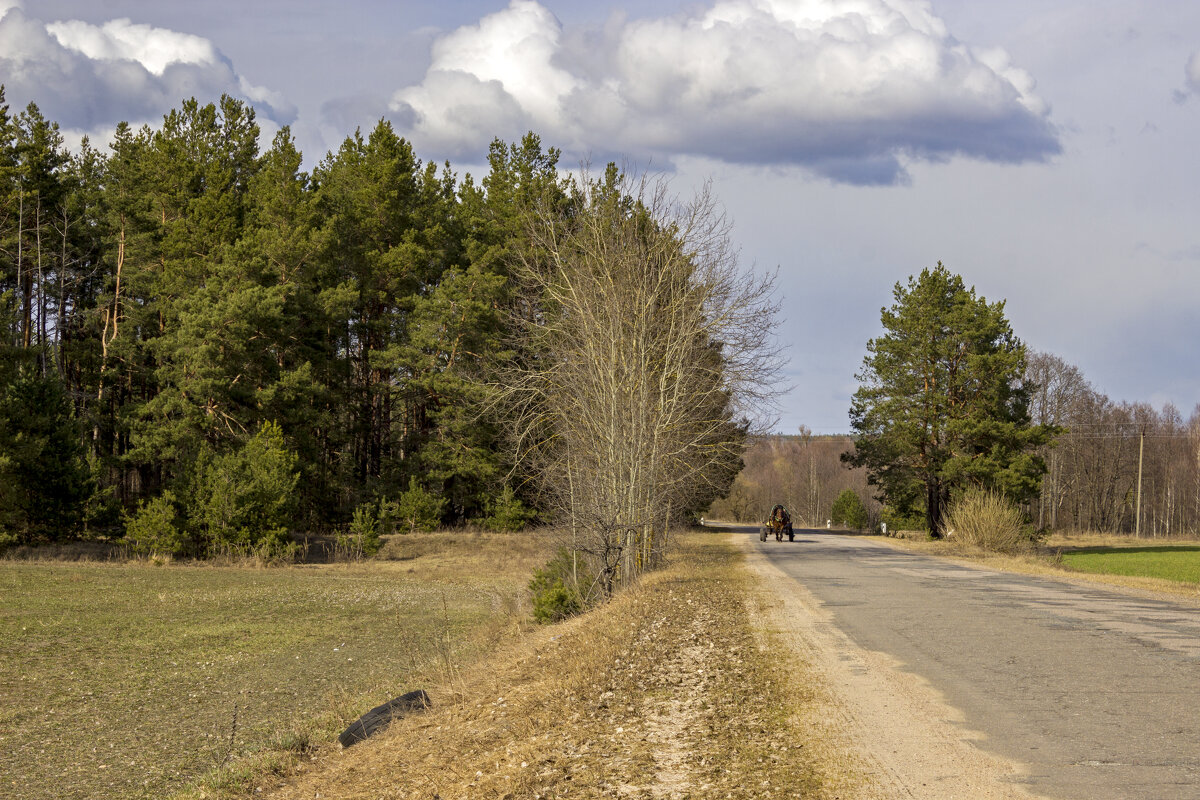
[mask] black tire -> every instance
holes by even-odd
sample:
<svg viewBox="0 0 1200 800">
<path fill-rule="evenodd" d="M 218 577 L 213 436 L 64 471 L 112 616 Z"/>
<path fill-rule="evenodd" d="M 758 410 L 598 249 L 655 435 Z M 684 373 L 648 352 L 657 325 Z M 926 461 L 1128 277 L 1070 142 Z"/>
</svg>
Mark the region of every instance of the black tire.
<svg viewBox="0 0 1200 800">
<path fill-rule="evenodd" d="M 364 740 L 385 727 L 395 719 L 401 718 L 407 714 L 422 711 L 431 706 L 430 699 L 424 690 L 415 690 L 372 709 L 349 726 L 338 738 L 342 747 L 349 747 Z"/>
</svg>

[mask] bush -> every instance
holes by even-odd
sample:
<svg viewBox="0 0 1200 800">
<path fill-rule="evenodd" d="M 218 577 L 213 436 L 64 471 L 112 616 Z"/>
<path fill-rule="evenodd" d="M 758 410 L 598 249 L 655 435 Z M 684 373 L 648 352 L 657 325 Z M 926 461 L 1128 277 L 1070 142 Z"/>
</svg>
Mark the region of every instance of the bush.
<svg viewBox="0 0 1200 800">
<path fill-rule="evenodd" d="M 408 491 L 400 495 L 395 505 L 396 519 L 408 527 L 409 532 L 416 530 L 434 530 L 439 526 L 446 502 L 444 498 L 438 497 L 419 486 L 415 477 L 411 477 Z"/>
<path fill-rule="evenodd" d="M 177 556 L 183 554 L 187 541 L 177 522 L 177 510 L 175 494 L 168 491 L 146 502 L 139 502 L 137 513 L 132 515 L 124 514 L 125 540 L 129 543 L 136 554 L 147 555 Z"/>
<path fill-rule="evenodd" d="M 950 506 L 945 518 L 945 528 L 948 540 L 990 551 L 1006 553 L 1028 551 L 1036 544 L 1037 538 L 1017 507 L 1000 493 L 978 489 L 969 489 Z"/>
<path fill-rule="evenodd" d="M 561 547 L 556 556 L 542 568 L 536 571 L 529 585 L 532 595 L 534 618 L 541 623 L 549 623 L 556 622 L 579 613 L 583 610 L 584 600 L 577 587 L 574 575 L 576 570 L 583 567 L 582 563 L 573 562 L 571 551 Z M 590 573 L 583 569 L 579 579 L 586 584 L 590 582 Z"/>
<path fill-rule="evenodd" d="M 381 535 L 391 524 L 390 514 L 394 512 L 395 504 L 382 500 L 378 503 L 370 502 L 361 504 L 355 510 L 346 535 L 339 535 L 336 545 L 336 554 L 340 557 L 356 559 L 372 557 L 378 553 L 382 545 Z"/>
<path fill-rule="evenodd" d="M 488 506 L 489 516 L 483 520 L 484 528 L 495 531 L 521 531 L 536 517 L 536 512 L 525 505 L 516 495 L 512 488 L 506 485 L 498 498 L 494 501 L 488 500 Z"/>
<path fill-rule="evenodd" d="M 194 466 L 190 522 L 205 535 L 209 548 L 214 551 L 250 551 L 260 554 L 286 546 L 287 526 L 294 501 L 294 491 L 299 478 L 296 454 L 286 448 L 281 430 L 277 423 L 267 421 L 241 449 L 218 456 L 203 453 Z"/>
<path fill-rule="evenodd" d="M 906 513 L 886 505 L 881 510 L 880 521 L 887 526 L 888 535 L 897 536 L 900 531 L 923 531 L 927 530 L 925 516 L 912 513 Z"/>
<path fill-rule="evenodd" d="M 855 491 L 851 489 L 846 489 L 838 495 L 833 504 L 831 512 L 832 523 L 859 530 L 866 528 L 868 524 L 868 516 L 866 508 Z"/>
</svg>

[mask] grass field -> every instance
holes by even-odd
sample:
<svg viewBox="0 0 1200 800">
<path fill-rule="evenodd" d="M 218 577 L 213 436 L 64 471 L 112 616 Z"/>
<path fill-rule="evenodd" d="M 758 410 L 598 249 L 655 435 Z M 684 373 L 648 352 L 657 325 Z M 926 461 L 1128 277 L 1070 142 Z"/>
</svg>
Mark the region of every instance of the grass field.
<svg viewBox="0 0 1200 800">
<path fill-rule="evenodd" d="M 205 776 L 210 783 L 236 779 L 240 766 L 250 761 L 293 758 L 335 734 L 366 709 L 465 664 L 525 617 L 525 585 L 533 569 L 545 559 L 541 544 L 530 537 L 473 534 L 397 537 L 385 552 L 392 560 L 362 564 L 270 568 L 0 561 L 0 796 L 12 799 L 57 797 L 164 797 Z"/>
<path fill-rule="evenodd" d="M 1173 546 L 1141 546 L 1110 548 L 1086 548 L 1062 553 L 1062 563 L 1071 569 L 1092 573 L 1155 578 L 1189 583 L 1200 584 L 1200 545 L 1177 545 Z"/>
</svg>

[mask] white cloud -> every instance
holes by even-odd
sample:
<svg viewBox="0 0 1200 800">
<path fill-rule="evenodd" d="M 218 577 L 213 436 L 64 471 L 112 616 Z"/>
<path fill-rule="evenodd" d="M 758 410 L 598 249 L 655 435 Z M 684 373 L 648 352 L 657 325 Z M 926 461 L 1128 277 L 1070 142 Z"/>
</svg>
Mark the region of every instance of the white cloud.
<svg viewBox="0 0 1200 800">
<path fill-rule="evenodd" d="M 60 123 L 68 140 L 74 140 L 84 133 L 111 130 L 117 122 L 154 122 L 183 100 L 193 96 L 207 103 L 225 93 L 253 102 L 266 129 L 293 120 L 297 111 L 279 94 L 251 84 L 207 38 L 119 19 L 98 26 L 76 20 L 47 23 L 29 16 L 19 3 L 4 7 L 5 0 L 0 2 L 0 71 L 10 105 L 19 108 L 34 101 L 47 118 Z"/>
<path fill-rule="evenodd" d="M 211 42 L 201 37 L 141 24 L 134 24 L 128 19 L 118 19 L 96 26 L 79 20 L 61 21 L 47 24 L 46 29 L 63 47 L 81 53 L 90 59 L 100 61 L 134 60 L 155 76 L 162 77 L 167 67 L 173 63 L 212 66 L 220 60 L 216 49 Z"/>
<path fill-rule="evenodd" d="M 1029 74 L 1013 66 L 1004 50 L 977 51 L 955 40 L 925 2 L 913 0 L 721 0 L 694 13 L 654 19 L 612 20 L 603 30 L 567 29 L 536 0 L 513 0 L 508 8 L 444 36 L 434 44 L 433 60 L 423 82 L 395 92 L 391 109 L 411 119 L 409 132 L 419 145 L 453 156 L 476 155 L 493 136 L 516 137 L 529 128 L 574 153 L 616 152 L 659 160 L 687 153 L 737 163 L 798 164 L 834 179 L 856 183 L 887 183 L 905 178 L 904 159 L 941 160 L 955 155 L 1009 162 L 1042 159 L 1058 151 L 1057 138 Z"/>
</svg>

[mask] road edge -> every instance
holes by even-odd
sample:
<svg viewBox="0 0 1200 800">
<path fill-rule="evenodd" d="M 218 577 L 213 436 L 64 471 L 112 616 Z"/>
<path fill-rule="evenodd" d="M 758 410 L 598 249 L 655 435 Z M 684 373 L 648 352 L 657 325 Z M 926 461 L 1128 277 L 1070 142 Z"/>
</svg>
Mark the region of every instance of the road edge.
<svg viewBox="0 0 1200 800">
<path fill-rule="evenodd" d="M 942 694 L 888 655 L 862 649 L 834 624 L 833 615 L 800 583 L 769 562 L 749 536 L 729 533 L 734 545 L 745 554 L 745 566 L 762 595 L 757 621 L 764 633 L 808 666 L 821 684 L 815 693 L 820 707 L 812 717 L 822 740 L 852 764 L 848 773 L 861 775 L 862 783 L 854 788 L 854 796 L 868 800 L 899 798 L 995 798 L 999 800 L 1027 800 L 1040 797 L 1021 784 L 1027 779 L 1027 766 L 983 751 L 984 734 L 965 728 L 963 713 L 946 702 Z"/>
</svg>

